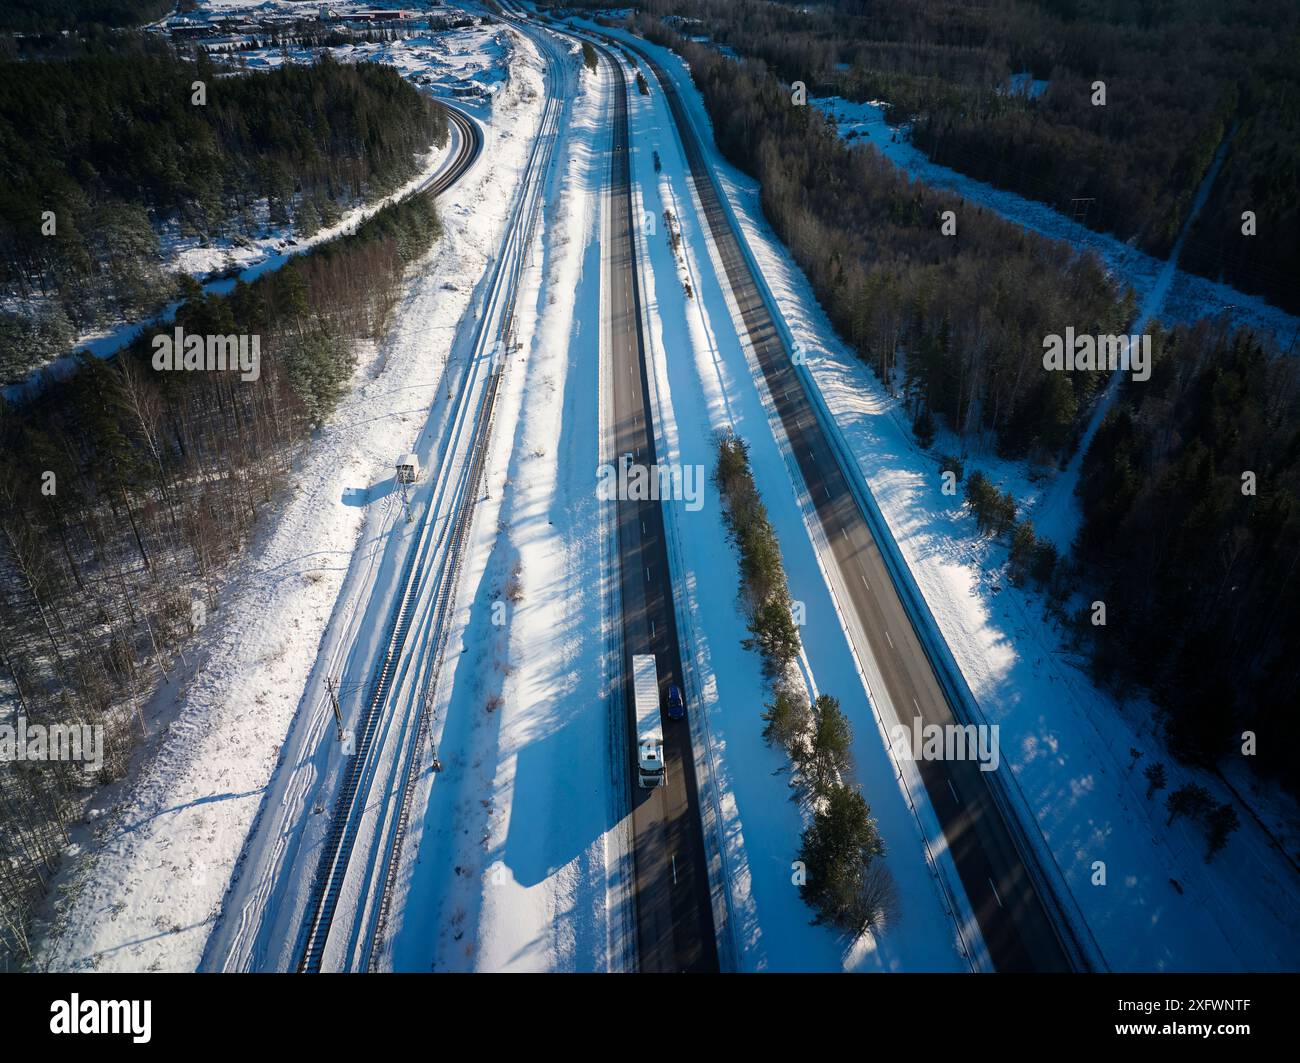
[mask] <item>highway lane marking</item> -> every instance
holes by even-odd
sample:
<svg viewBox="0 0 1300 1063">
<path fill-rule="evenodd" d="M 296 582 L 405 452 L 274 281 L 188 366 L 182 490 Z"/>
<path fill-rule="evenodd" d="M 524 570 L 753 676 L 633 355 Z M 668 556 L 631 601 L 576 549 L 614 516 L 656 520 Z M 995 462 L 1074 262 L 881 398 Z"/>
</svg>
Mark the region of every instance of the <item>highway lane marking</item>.
<svg viewBox="0 0 1300 1063">
<path fill-rule="evenodd" d="M 996 887 L 991 878 L 988 879 L 990 885 L 993 890 L 995 898 L 1000 908 L 1004 907 Z"/>
<path fill-rule="evenodd" d="M 885 635 L 891 649 L 894 649 L 894 645 L 888 631 L 885 629 Z"/>
<path fill-rule="evenodd" d="M 864 574 L 860 571 L 859 575 L 866 588 L 870 591 L 870 585 L 866 578 Z"/>
</svg>

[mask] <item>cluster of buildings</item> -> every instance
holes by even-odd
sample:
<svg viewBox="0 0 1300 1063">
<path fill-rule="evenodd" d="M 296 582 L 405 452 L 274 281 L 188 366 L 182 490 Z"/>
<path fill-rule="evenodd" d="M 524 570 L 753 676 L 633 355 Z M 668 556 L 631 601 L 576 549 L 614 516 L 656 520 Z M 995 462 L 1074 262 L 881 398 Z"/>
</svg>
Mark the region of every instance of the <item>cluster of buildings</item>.
<svg viewBox="0 0 1300 1063">
<path fill-rule="evenodd" d="M 383 23 L 393 21 L 401 22 L 424 17 L 424 12 L 407 9 L 397 9 L 362 7 L 352 9 L 346 8 L 341 9 L 323 5 L 318 10 L 319 21 L 335 21 L 347 24 L 363 24 Z M 435 0 L 430 6 L 440 6 L 440 0 Z"/>
<path fill-rule="evenodd" d="M 166 29 L 175 41 L 190 43 L 212 53 L 229 52 L 265 46 L 269 43 L 324 32 L 351 34 L 385 30 L 412 31 L 422 25 L 429 26 L 429 11 L 406 8 L 388 8 L 357 4 L 321 5 L 315 9 L 305 4 L 300 12 L 273 7 L 207 15 L 177 15 L 167 21 Z M 440 7 L 440 0 L 430 0 L 429 7 Z"/>
</svg>

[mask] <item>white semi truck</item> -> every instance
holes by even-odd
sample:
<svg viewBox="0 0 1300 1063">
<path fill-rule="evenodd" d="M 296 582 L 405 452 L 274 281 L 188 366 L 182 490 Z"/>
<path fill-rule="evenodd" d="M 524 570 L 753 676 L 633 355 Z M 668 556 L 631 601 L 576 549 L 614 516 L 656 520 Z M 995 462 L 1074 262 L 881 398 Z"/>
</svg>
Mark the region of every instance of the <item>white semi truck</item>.
<svg viewBox="0 0 1300 1063">
<path fill-rule="evenodd" d="M 656 658 L 650 655 L 634 655 L 632 659 L 637 727 L 637 754 L 639 783 L 642 788 L 653 788 L 662 785 L 665 779 L 665 770 Z"/>
</svg>

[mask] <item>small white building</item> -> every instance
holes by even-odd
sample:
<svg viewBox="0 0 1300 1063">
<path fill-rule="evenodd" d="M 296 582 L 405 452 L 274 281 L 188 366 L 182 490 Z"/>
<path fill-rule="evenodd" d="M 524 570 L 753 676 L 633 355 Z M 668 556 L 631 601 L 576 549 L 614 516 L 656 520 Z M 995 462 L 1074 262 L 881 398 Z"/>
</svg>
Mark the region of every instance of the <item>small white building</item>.
<svg viewBox="0 0 1300 1063">
<path fill-rule="evenodd" d="M 413 453 L 402 455 L 396 465 L 396 482 L 410 484 L 418 481 L 420 474 L 420 465 L 418 456 Z"/>
</svg>

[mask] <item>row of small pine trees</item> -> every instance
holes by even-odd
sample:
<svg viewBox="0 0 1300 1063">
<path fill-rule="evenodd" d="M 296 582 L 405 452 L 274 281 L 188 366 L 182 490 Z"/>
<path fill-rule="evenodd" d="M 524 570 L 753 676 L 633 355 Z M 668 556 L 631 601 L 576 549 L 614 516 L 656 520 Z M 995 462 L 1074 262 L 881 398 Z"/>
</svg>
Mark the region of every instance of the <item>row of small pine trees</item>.
<svg viewBox="0 0 1300 1063">
<path fill-rule="evenodd" d="M 893 880 L 884 865 L 885 846 L 859 788 L 844 781 L 852 769 L 852 728 L 835 697 L 823 693 L 810 703 L 795 663 L 801 648 L 778 542 L 751 474 L 746 443 L 728 432 L 717 436 L 717 463 L 713 479 L 719 488 L 729 535 L 740 555 L 741 598 L 745 605 L 750 636 L 742 645 L 760 652 L 765 674 L 772 685 L 773 700 L 766 706 L 764 738 L 786 750 L 795 781 L 796 798 L 806 803 L 813 820 L 804 831 L 793 878 L 803 900 L 817 913 L 815 922 L 833 925 L 854 934 L 880 928 L 898 908 Z"/>
</svg>

